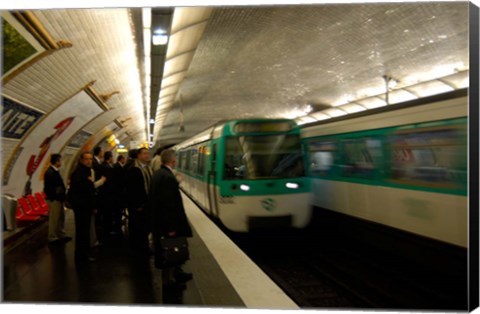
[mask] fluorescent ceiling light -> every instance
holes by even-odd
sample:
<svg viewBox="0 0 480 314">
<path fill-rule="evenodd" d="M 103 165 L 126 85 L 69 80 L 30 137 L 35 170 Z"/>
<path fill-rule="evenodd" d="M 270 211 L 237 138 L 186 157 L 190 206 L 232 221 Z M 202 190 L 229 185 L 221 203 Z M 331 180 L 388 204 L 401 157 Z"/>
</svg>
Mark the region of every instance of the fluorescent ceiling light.
<svg viewBox="0 0 480 314">
<path fill-rule="evenodd" d="M 313 122 L 317 121 L 317 120 L 310 116 L 306 116 L 298 118 L 296 122 L 297 122 L 298 125 L 300 125 Z"/>
<path fill-rule="evenodd" d="M 158 45 L 166 45 L 168 42 L 168 34 L 162 29 L 155 29 L 157 30 L 153 31 L 152 40 L 153 45 L 157 46 Z"/>
<path fill-rule="evenodd" d="M 357 101 L 360 104 L 369 109 L 377 108 L 379 107 L 386 106 L 386 102 L 383 100 L 376 97 L 371 97 L 369 98 Z"/>
<path fill-rule="evenodd" d="M 345 111 L 334 108 L 332 108 L 324 111 L 326 114 L 331 116 L 332 117 L 337 117 L 342 116 L 348 114 Z"/>
<path fill-rule="evenodd" d="M 408 91 L 399 89 L 400 90 L 397 90 L 390 92 L 389 97 L 389 103 L 392 104 L 400 103 L 405 102 L 411 100 L 417 99 L 418 97 Z"/>
<path fill-rule="evenodd" d="M 408 87 L 408 90 L 411 91 L 420 97 L 425 97 L 452 91 L 454 90 L 454 88 L 440 81 L 436 80 L 437 81 L 424 82 L 426 83 L 419 84 L 414 86 Z"/>
<path fill-rule="evenodd" d="M 341 109 L 345 111 L 350 114 L 350 113 L 354 113 L 366 110 L 366 108 L 361 106 L 357 104 L 348 104 L 341 107 Z"/>
<path fill-rule="evenodd" d="M 150 28 L 151 26 L 151 8 L 144 8 L 142 9 L 142 13 L 143 27 L 146 28 Z"/>
<path fill-rule="evenodd" d="M 312 114 L 313 117 L 319 121 L 322 120 L 330 119 L 332 117 L 324 113 L 319 112 L 317 113 Z"/>
<path fill-rule="evenodd" d="M 441 80 L 448 83 L 453 86 L 455 86 L 456 89 L 467 88 L 469 87 L 469 78 L 470 78 L 468 69 L 467 70 L 442 78 Z"/>
</svg>

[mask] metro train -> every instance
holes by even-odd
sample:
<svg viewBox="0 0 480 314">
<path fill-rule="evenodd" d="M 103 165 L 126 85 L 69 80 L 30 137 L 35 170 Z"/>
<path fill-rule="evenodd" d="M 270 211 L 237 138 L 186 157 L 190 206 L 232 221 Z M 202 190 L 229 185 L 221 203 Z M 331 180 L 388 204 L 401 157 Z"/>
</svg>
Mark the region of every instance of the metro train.
<svg viewBox="0 0 480 314">
<path fill-rule="evenodd" d="M 456 247 L 466 248 L 468 243 L 468 168 L 467 151 L 468 147 L 467 124 L 468 99 L 466 89 L 434 96 L 416 101 L 374 109 L 362 113 L 304 125 L 301 134 L 307 160 L 306 172 L 311 181 L 314 210 L 324 210 L 365 222 L 400 230 L 413 236 L 451 244 Z"/>
<path fill-rule="evenodd" d="M 294 121 L 285 119 L 246 119 L 220 122 L 195 136 L 173 147 L 177 154 L 177 172 L 181 177 L 181 188 L 187 194 L 208 214 L 228 229 L 237 232 L 246 232 L 274 227 L 281 228 L 304 228 L 311 220 L 311 205 L 309 183 L 305 175 L 304 162 L 301 145 L 300 130 Z"/>
</svg>

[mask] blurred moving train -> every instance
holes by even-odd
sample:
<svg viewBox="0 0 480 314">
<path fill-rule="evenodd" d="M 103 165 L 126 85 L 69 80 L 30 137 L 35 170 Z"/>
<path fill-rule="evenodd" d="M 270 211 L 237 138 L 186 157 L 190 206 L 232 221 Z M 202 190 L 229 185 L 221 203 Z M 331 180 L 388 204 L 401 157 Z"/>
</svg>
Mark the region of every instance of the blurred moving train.
<svg viewBox="0 0 480 314">
<path fill-rule="evenodd" d="M 290 120 L 237 120 L 219 123 L 194 137 L 174 147 L 178 155 L 177 171 L 182 174 L 182 189 L 209 215 L 216 218 L 230 230 L 245 232 L 258 228 L 277 227 L 291 227 L 302 228 L 308 225 L 313 214 L 322 211 L 409 234 L 417 241 L 418 237 L 466 248 L 468 241 L 468 210 L 467 187 L 468 180 L 467 139 L 467 116 L 468 104 L 467 89 L 424 98 L 417 100 L 299 126 Z"/>
<path fill-rule="evenodd" d="M 304 164 L 300 136 L 300 130 L 294 121 L 283 119 L 278 120 L 258 119 L 236 120 L 218 123 L 188 140 L 173 147 L 177 153 L 177 171 L 182 177 L 181 187 L 206 213 L 220 221 L 224 226 L 233 231 L 242 232 L 275 227 L 286 227 L 303 228 L 310 222 L 311 206 L 309 183 L 305 175 Z"/>
<path fill-rule="evenodd" d="M 311 180 L 315 210 L 327 210 L 363 221 L 382 225 L 461 247 L 467 247 L 468 240 L 467 159 L 467 119 L 468 101 L 466 89 L 442 95 L 438 95 L 401 104 L 369 110 L 365 112 L 305 125 L 302 131 L 302 140 L 307 158 L 307 175 Z"/>
</svg>

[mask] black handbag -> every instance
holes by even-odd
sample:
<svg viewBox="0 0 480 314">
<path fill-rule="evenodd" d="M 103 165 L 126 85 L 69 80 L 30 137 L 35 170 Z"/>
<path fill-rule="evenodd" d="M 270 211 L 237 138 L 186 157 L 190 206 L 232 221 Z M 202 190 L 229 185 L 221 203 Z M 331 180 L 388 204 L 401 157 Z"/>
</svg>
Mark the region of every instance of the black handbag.
<svg viewBox="0 0 480 314">
<path fill-rule="evenodd" d="M 178 266 L 186 262 L 189 258 L 188 242 L 186 237 L 172 237 L 170 238 L 164 238 L 160 239 L 160 248 L 156 248 L 155 257 L 155 267 L 160 268 L 165 268 L 169 267 Z"/>
</svg>

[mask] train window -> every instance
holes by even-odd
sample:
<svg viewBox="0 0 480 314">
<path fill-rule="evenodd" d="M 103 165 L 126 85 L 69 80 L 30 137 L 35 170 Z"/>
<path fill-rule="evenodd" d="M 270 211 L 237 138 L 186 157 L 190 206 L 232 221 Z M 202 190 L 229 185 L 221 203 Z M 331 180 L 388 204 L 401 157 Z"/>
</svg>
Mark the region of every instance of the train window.
<svg viewBox="0 0 480 314">
<path fill-rule="evenodd" d="M 310 163 L 309 168 L 310 172 L 314 175 L 328 175 L 332 173 L 334 162 L 334 156 L 337 149 L 337 144 L 332 141 L 311 141 L 309 144 L 310 159 L 309 162 Z"/>
<path fill-rule="evenodd" d="M 181 170 L 185 170 L 186 169 L 187 161 L 186 163 L 187 156 L 187 152 L 185 151 L 181 151 L 180 154 L 179 163 L 179 167 Z"/>
<path fill-rule="evenodd" d="M 299 177 L 304 176 L 303 157 L 301 151 L 300 139 L 298 135 L 270 135 L 268 136 L 248 136 L 230 137 L 226 138 L 226 147 L 224 171 L 224 179 L 228 180 L 239 179 L 257 179 L 276 178 Z"/>
<path fill-rule="evenodd" d="M 451 128 L 447 129 L 442 129 L 393 134 L 390 139 L 391 147 L 391 178 L 398 180 L 424 182 L 431 184 L 465 184 L 467 179 L 466 135 L 458 128 Z"/>
<path fill-rule="evenodd" d="M 203 176 L 205 167 L 205 152 L 206 146 L 205 148 L 204 146 L 199 148 L 198 168 L 198 174 Z"/>
<path fill-rule="evenodd" d="M 191 149 L 190 166 L 189 170 L 193 172 L 193 173 L 197 173 L 198 167 L 198 147 L 197 149 L 196 147 Z"/>
<path fill-rule="evenodd" d="M 341 174 L 344 176 L 349 176 L 365 178 L 373 178 L 375 174 L 375 161 L 381 159 L 382 154 L 381 145 L 381 141 L 377 139 L 367 138 L 359 138 L 355 139 L 350 139 L 342 141 L 344 150 L 343 155 L 343 162 L 340 163 Z"/>
<path fill-rule="evenodd" d="M 185 163 L 185 170 L 187 171 L 191 171 L 191 162 L 190 164 L 191 156 L 191 149 L 189 149 L 184 153 L 186 154 Z"/>
</svg>

